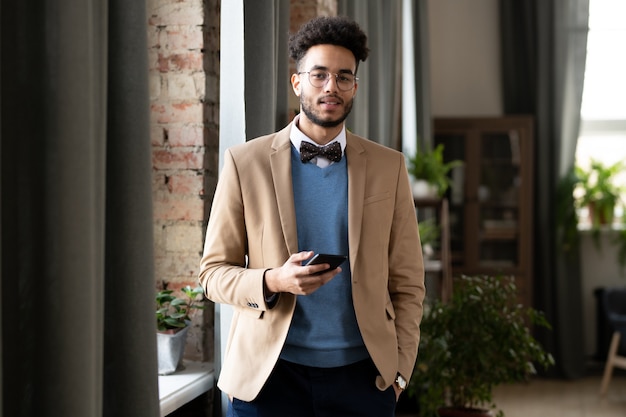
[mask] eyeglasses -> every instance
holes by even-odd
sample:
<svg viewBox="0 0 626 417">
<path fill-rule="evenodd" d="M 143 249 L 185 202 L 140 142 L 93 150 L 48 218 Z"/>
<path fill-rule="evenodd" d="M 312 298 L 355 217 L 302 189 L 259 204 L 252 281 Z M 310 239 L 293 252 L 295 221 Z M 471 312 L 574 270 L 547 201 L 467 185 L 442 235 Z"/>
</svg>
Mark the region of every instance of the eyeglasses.
<svg viewBox="0 0 626 417">
<path fill-rule="evenodd" d="M 298 75 L 303 74 L 308 74 L 308 78 L 310 83 L 313 87 L 320 88 L 324 87 L 332 75 L 335 77 L 337 88 L 342 91 L 350 91 L 358 80 L 357 77 L 350 73 L 333 73 L 323 70 L 311 70 L 313 71 L 298 72 Z"/>
</svg>

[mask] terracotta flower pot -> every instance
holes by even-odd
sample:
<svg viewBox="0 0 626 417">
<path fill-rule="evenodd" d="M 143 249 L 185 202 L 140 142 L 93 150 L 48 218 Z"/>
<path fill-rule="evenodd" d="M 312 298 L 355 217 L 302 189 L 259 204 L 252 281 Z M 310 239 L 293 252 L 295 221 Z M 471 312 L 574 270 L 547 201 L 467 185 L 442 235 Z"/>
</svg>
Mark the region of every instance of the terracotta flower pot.
<svg viewBox="0 0 626 417">
<path fill-rule="evenodd" d="M 597 205 L 592 202 L 588 203 L 589 220 L 593 226 L 598 226 L 609 225 L 613 223 L 614 215 L 614 206 L 609 205 L 601 208 L 603 209 L 598 209 Z"/>
</svg>

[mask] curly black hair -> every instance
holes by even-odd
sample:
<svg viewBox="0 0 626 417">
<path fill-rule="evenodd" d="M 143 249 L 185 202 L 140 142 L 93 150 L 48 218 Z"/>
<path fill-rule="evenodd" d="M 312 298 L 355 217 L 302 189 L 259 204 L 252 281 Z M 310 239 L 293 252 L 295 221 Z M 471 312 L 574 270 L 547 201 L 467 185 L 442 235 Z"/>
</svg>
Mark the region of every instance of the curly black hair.
<svg viewBox="0 0 626 417">
<path fill-rule="evenodd" d="M 297 68 L 299 67 L 300 61 L 311 47 L 322 44 L 329 44 L 343 47 L 351 51 L 356 59 L 357 68 L 359 61 L 365 61 L 368 56 L 369 50 L 367 46 L 367 37 L 356 22 L 346 17 L 340 16 L 331 17 L 327 16 L 321 16 L 313 19 L 304 24 L 296 33 L 291 36 L 289 40 L 289 54 L 291 58 L 295 60 Z"/>
</svg>

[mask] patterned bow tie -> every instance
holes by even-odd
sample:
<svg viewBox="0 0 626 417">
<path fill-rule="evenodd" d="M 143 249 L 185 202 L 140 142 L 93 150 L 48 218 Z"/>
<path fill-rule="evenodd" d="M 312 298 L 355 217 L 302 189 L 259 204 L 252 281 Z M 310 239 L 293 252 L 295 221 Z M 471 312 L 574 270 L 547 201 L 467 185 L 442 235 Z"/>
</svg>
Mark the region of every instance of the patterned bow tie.
<svg viewBox="0 0 626 417">
<path fill-rule="evenodd" d="M 313 144 L 309 142 L 303 141 L 300 148 L 301 161 L 304 163 L 309 162 L 313 158 L 317 156 L 322 156 L 333 162 L 339 162 L 342 157 L 342 153 L 341 146 L 338 142 L 334 142 L 328 145 L 320 147 Z"/>
</svg>

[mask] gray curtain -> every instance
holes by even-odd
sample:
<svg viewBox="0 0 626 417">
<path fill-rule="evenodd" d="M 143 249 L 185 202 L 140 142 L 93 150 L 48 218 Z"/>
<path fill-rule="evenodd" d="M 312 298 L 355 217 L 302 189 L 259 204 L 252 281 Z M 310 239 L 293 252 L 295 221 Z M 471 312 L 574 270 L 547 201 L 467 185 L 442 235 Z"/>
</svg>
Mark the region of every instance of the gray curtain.
<svg viewBox="0 0 626 417">
<path fill-rule="evenodd" d="M 417 132 L 413 132 L 420 142 L 431 142 L 431 120 L 429 78 L 427 10 L 425 1 L 412 2 L 411 30 L 413 34 L 415 91 L 407 91 L 403 84 L 402 49 L 403 4 L 401 0 L 388 1 L 380 0 L 338 0 L 338 14 L 349 16 L 356 20 L 369 37 L 370 57 L 358 68 L 359 87 L 353 110 L 347 121 L 347 127 L 353 132 L 400 151 L 408 147 L 402 143 L 402 94 L 415 95 L 417 110 L 415 115 Z M 411 144 L 408 148 L 413 149 L 416 144 Z"/>
<path fill-rule="evenodd" d="M 287 45 L 289 32 L 289 2 L 285 0 L 244 0 L 244 33 L 254 35 L 244 37 L 245 63 L 245 92 L 246 136 L 248 140 L 256 137 L 274 132 L 285 126 L 288 118 L 288 95 L 291 91 L 288 62 Z"/>
<path fill-rule="evenodd" d="M 432 124 L 431 91 L 430 86 L 430 58 L 428 16 L 428 2 L 424 0 L 419 0 L 413 3 L 412 13 L 413 33 L 415 92 L 417 111 L 416 117 L 417 137 L 417 149 L 427 149 L 433 145 Z"/>
<path fill-rule="evenodd" d="M 69 0 L 62 2 L 23 0 L 2 3 L 1 26 L 1 131 L 0 135 L 1 217 L 2 416 L 59 416 L 158 416 L 159 412 L 154 313 L 154 284 L 146 24 L 146 11 L 144 1 L 108 0 Z"/>
<path fill-rule="evenodd" d="M 400 129 L 401 73 L 402 66 L 401 59 L 401 20 L 402 4 L 399 0 L 390 2 L 377 0 L 358 1 L 354 0 L 338 0 L 338 14 L 352 17 L 367 34 L 370 51 L 368 59 L 360 65 L 358 70 L 359 86 L 353 110 L 346 123 L 347 128 L 356 133 L 377 142 L 396 149 L 401 149 Z"/>
<path fill-rule="evenodd" d="M 560 181 L 573 166 L 580 121 L 580 112 L 585 64 L 589 0 L 531 0 L 522 2 L 514 0 L 500 0 L 502 43 L 504 108 L 506 114 L 532 114 L 535 118 L 535 235 L 534 256 L 536 260 L 534 285 L 535 306 L 546 312 L 554 330 L 537 335 L 556 357 L 558 375 L 577 378 L 585 373 L 585 361 L 583 348 L 581 282 L 579 256 L 563 253 L 557 241 L 557 187 Z"/>
</svg>

